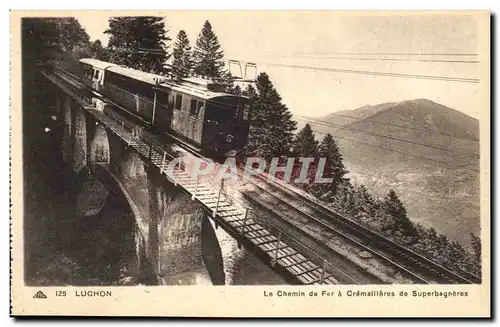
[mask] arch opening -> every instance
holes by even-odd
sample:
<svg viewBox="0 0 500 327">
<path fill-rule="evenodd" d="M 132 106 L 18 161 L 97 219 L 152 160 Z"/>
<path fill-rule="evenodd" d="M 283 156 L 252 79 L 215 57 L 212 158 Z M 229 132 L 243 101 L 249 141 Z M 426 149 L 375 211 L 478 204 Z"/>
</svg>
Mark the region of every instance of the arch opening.
<svg viewBox="0 0 500 327">
<path fill-rule="evenodd" d="M 67 97 L 66 95 L 64 103 L 64 119 L 63 136 L 62 140 L 61 149 L 63 156 L 63 163 L 70 163 L 71 151 L 71 143 L 70 143 L 72 132 L 72 122 L 71 105 L 71 101 L 68 95 Z"/>
<path fill-rule="evenodd" d="M 110 163 L 110 147 L 107 132 L 103 125 L 100 124 L 96 126 L 94 137 L 91 143 L 90 152 L 90 156 L 89 161 L 93 164 L 106 164 L 106 165 Z"/>
<path fill-rule="evenodd" d="M 83 111 L 79 109 L 76 113 L 75 118 L 75 124 L 73 160 L 73 170 L 77 173 L 81 171 L 87 164 L 87 130 L 86 119 L 85 115 Z"/>
</svg>

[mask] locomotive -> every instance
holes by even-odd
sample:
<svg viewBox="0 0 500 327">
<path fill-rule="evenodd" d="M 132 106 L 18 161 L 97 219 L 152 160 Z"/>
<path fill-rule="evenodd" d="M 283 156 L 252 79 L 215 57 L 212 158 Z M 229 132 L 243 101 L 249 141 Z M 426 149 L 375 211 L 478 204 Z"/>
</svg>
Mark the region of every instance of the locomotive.
<svg viewBox="0 0 500 327">
<path fill-rule="evenodd" d="M 194 77 L 185 78 L 177 82 L 160 75 L 145 72 L 111 63 L 89 58 L 79 59 L 79 73 L 85 84 L 134 116 L 138 116 L 144 120 L 154 129 L 172 134 L 193 146 L 202 153 L 213 153 L 225 156 L 234 156 L 243 149 L 247 142 L 250 123 L 249 99 L 245 97 L 231 94 L 224 92 L 223 86 L 205 79 Z"/>
</svg>

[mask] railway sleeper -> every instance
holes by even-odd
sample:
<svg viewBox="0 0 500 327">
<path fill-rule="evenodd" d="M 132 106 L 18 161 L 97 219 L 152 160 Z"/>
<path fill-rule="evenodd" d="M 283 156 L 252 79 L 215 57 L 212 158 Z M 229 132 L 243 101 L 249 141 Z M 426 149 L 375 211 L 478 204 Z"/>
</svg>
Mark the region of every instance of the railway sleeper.
<svg viewBox="0 0 500 327">
<path fill-rule="evenodd" d="M 292 255 L 298 253 L 290 247 L 288 246 L 286 246 L 282 248 L 281 247 L 278 249 L 277 256 L 276 255 L 276 251 L 268 253 L 273 257 L 273 261 L 275 256 L 276 256 L 276 262 L 279 263 L 280 259 L 287 256 L 288 255 Z"/>
<path fill-rule="evenodd" d="M 272 239 L 271 241 L 258 244 L 258 246 L 266 252 L 267 252 L 268 255 L 274 255 L 278 242 L 277 244 L 277 239 L 274 235 L 270 234 L 271 235 L 267 236 L 267 239 Z M 287 246 L 286 244 L 280 241 L 278 251 L 279 249 L 279 248 L 283 248 Z"/>
<path fill-rule="evenodd" d="M 244 226 L 243 225 L 247 226 L 249 225 L 253 225 L 258 224 L 249 218 L 245 218 L 244 213 L 237 211 L 235 213 L 227 216 L 227 218 L 235 218 L 237 219 L 227 220 L 227 221 L 232 223 L 236 229 L 237 228 Z"/>
<path fill-rule="evenodd" d="M 291 254 L 277 259 L 280 260 L 281 260 L 287 264 L 293 263 L 294 265 L 300 263 L 302 263 L 308 260 L 307 258 L 300 253 L 298 252 L 293 253 L 295 254 Z"/>
<path fill-rule="evenodd" d="M 296 265 L 291 266 L 289 269 L 291 271 L 296 275 L 299 275 L 308 271 L 314 268 L 318 268 L 318 266 L 313 263 L 309 260 L 306 260 L 306 261 L 299 263 Z"/>
<path fill-rule="evenodd" d="M 240 223 L 240 226 L 235 226 L 236 229 L 240 232 L 244 234 L 250 233 L 251 232 L 256 233 L 264 231 L 266 231 L 266 229 L 259 224 L 257 223 L 248 224 L 248 223 L 244 225 L 241 223 L 240 222 L 244 220 L 242 219 L 239 221 L 234 221 Z"/>
<path fill-rule="evenodd" d="M 248 233 L 247 234 L 247 239 L 251 240 L 254 244 L 261 247 L 268 243 L 271 243 L 276 241 L 277 239 L 272 237 L 272 235 L 270 234 L 259 234 L 250 232 Z"/>
<path fill-rule="evenodd" d="M 242 226 L 237 227 L 241 233 L 245 234 L 249 232 L 262 232 L 267 231 L 266 229 L 259 224 L 258 223 L 254 223 L 256 224 Z M 247 231 L 248 226 L 253 226 L 250 228 L 254 228 L 253 230 L 249 230 Z"/>
<path fill-rule="evenodd" d="M 313 271 L 302 273 L 304 274 L 297 275 L 296 277 L 304 283 L 304 284 L 309 285 L 313 283 L 318 281 L 319 279 L 310 273 L 315 270 L 311 270 Z M 319 269 L 318 267 L 317 269 Z"/>
<path fill-rule="evenodd" d="M 241 214 L 237 208 L 231 208 L 233 209 L 223 210 L 217 210 L 217 215 L 223 218 L 232 216 L 236 216 L 239 214 Z M 215 208 L 208 207 L 211 208 L 209 209 L 215 210 Z"/>
<path fill-rule="evenodd" d="M 296 262 L 289 259 L 291 257 L 295 255 L 296 253 L 295 254 L 291 254 L 286 256 L 282 256 L 277 259 L 277 261 L 283 268 L 287 268 L 286 269 L 291 267 L 305 262 L 306 261 L 308 261 L 308 259 L 304 259 Z"/>
<path fill-rule="evenodd" d="M 311 282 L 306 285 L 319 284 L 324 284 L 326 279 L 332 276 L 328 273 L 325 273 L 324 276 L 315 277 L 317 278 L 312 282 Z M 320 274 L 321 276 L 321 271 Z M 336 284 L 335 282 L 334 284 Z"/>
</svg>

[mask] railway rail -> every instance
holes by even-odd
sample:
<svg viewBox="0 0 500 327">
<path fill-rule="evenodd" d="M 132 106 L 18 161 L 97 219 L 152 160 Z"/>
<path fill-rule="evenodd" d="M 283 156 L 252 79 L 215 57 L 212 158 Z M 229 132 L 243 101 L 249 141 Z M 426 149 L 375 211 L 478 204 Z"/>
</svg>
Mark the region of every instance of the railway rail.
<svg viewBox="0 0 500 327">
<path fill-rule="evenodd" d="M 322 216 L 314 216 L 299 208 L 291 202 L 288 201 L 280 195 L 269 191 L 257 183 L 252 183 L 254 186 L 275 198 L 276 202 L 285 204 L 295 212 L 313 222 L 321 227 L 323 231 L 326 231 L 338 236 L 342 239 L 354 245 L 360 249 L 360 251 L 364 250 L 375 256 L 385 263 L 396 268 L 400 272 L 416 282 L 422 284 L 431 284 L 432 281 L 416 274 L 407 268 L 397 263 L 394 258 L 390 258 L 370 246 L 361 238 L 349 235 L 351 231 L 347 231 L 328 223 Z"/>
<path fill-rule="evenodd" d="M 285 275 L 287 280 L 293 284 L 352 284 L 358 283 L 345 273 L 298 239 L 281 228 L 274 226 L 264 226 L 250 216 L 248 209 L 234 203 L 223 191 L 221 186 L 218 190 L 216 185 L 206 181 L 192 180 L 190 172 L 177 167 L 169 173 L 165 168 L 169 160 L 175 158 L 169 154 L 164 145 L 146 132 L 139 135 L 133 132 L 137 126 L 129 123 L 119 115 L 112 116 L 96 110 L 90 103 L 88 94 L 82 96 L 83 91 L 90 91 L 76 79 L 59 71 L 55 80 L 49 73 L 44 75 L 55 84 L 62 78 L 70 87 L 65 85 L 61 87 L 69 94 L 98 120 L 104 124 L 114 133 L 118 135 L 144 158 L 148 160 L 175 185 L 180 187 L 195 199 L 200 202 L 216 225 L 224 226 L 226 231 L 254 253 L 265 263 L 272 267 L 276 271 Z M 294 244 L 293 248 L 287 242 Z"/>
<path fill-rule="evenodd" d="M 289 186 L 280 181 L 272 181 L 268 180 L 262 176 L 257 176 L 262 180 L 266 180 L 267 184 L 281 191 L 280 197 L 274 194 L 278 200 L 283 201 L 281 196 L 286 195 L 314 210 L 316 214 L 313 216 L 307 213 L 301 212 L 327 229 L 338 229 L 347 234 L 354 236 L 361 241 L 364 246 L 371 248 L 375 246 L 380 250 L 383 250 L 383 254 L 376 250 L 381 255 L 390 257 L 392 261 L 396 260 L 407 266 L 406 270 L 409 268 L 419 272 L 424 278 L 436 278 L 452 284 L 481 284 L 481 278 L 467 272 L 463 271 L 458 274 L 435 262 L 385 237 L 338 213 L 321 203 L 316 199 L 311 196 Z M 260 185 L 254 184 L 258 186 L 262 188 Z"/>
</svg>

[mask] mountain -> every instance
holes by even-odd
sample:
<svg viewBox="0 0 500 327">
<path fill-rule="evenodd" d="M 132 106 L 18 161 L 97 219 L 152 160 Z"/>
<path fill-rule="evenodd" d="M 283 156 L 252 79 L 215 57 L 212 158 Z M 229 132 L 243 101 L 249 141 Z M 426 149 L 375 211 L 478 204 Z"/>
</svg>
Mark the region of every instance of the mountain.
<svg viewBox="0 0 500 327">
<path fill-rule="evenodd" d="M 370 117 L 378 112 L 386 109 L 396 104 L 395 102 L 390 102 L 373 106 L 367 105 L 361 107 L 354 110 L 345 110 L 337 111 L 328 115 L 318 117 L 302 119 L 298 119 L 298 130 L 304 127 L 305 124 L 308 123 L 312 126 L 315 125 L 317 131 L 322 132 L 328 132 L 330 126 L 325 126 L 321 123 L 327 123 L 334 126 L 339 125 L 343 126 L 348 125 L 359 120 Z M 315 121 L 320 123 L 314 124 Z"/>
<path fill-rule="evenodd" d="M 479 121 L 461 112 L 426 99 L 418 99 L 395 103 L 385 103 L 373 106 L 365 106 L 351 111 L 345 110 L 322 117 L 308 119 L 314 131 L 324 133 L 331 133 L 338 142 L 351 178 L 357 183 L 361 183 L 378 196 L 384 196 L 392 187 L 402 199 L 411 218 L 427 226 L 432 226 L 451 238 L 468 242 L 468 232 L 478 232 L 479 225 Z M 317 132 L 317 136 L 320 140 L 324 135 Z M 344 116 L 349 116 L 349 123 Z"/>
<path fill-rule="evenodd" d="M 356 121 L 370 117 L 379 112 L 391 107 L 397 103 L 392 102 L 375 105 L 366 105 L 361 107 L 354 110 L 343 110 L 321 117 L 316 120 L 325 121 L 332 124 L 345 126 L 352 123 Z"/>
</svg>

